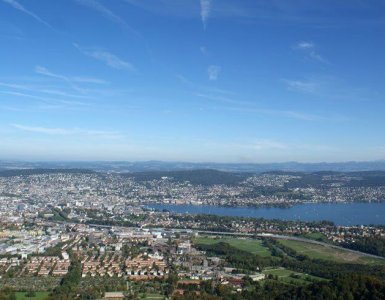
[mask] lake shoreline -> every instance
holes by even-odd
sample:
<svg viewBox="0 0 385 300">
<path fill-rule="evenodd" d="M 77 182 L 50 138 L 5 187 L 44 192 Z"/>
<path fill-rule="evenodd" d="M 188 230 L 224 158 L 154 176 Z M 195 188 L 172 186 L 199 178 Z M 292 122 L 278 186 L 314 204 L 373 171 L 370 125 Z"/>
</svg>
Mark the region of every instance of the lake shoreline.
<svg viewBox="0 0 385 300">
<path fill-rule="evenodd" d="M 256 207 L 234 206 L 197 205 L 187 204 L 147 204 L 145 207 L 159 211 L 165 210 L 173 213 L 190 214 L 207 214 L 223 216 L 245 217 L 271 219 L 278 219 L 286 221 L 303 221 L 307 222 L 320 221 L 330 221 L 338 225 L 344 226 L 363 225 L 385 225 L 385 203 L 381 202 L 329 202 L 325 203 L 304 203 L 298 204 L 288 207 L 282 207 L 262 206 Z"/>
</svg>

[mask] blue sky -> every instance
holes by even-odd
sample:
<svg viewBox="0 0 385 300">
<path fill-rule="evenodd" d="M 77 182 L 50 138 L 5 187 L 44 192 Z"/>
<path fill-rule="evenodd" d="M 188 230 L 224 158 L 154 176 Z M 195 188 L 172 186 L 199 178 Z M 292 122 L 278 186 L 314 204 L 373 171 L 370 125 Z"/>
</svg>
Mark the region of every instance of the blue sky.
<svg viewBox="0 0 385 300">
<path fill-rule="evenodd" d="M 379 160 L 385 157 L 385 1 L 273 0 L 29 0 L 0 0 L 0 159 L 43 160 L 157 160 L 180 161 L 248 162 Z"/>
</svg>

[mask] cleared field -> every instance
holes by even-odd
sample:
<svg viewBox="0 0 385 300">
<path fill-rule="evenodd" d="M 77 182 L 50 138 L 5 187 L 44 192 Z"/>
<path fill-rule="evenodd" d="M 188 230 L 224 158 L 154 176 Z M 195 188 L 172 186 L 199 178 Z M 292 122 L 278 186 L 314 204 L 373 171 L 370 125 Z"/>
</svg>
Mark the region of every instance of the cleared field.
<svg viewBox="0 0 385 300">
<path fill-rule="evenodd" d="M 35 296 L 33 297 L 28 297 L 24 295 L 27 293 L 23 292 L 16 292 L 16 299 L 19 300 L 43 300 L 47 298 L 49 294 L 48 292 L 35 292 Z"/>
<path fill-rule="evenodd" d="M 262 245 L 262 241 L 255 239 L 238 238 L 230 237 L 221 237 L 221 238 L 206 236 L 201 236 L 203 237 L 198 237 L 194 239 L 194 244 L 203 244 L 210 245 L 218 243 L 223 242 L 227 243 L 236 248 L 254 254 L 256 254 L 263 257 L 267 257 L 271 256 L 269 249 Z"/>
<path fill-rule="evenodd" d="M 283 282 L 298 285 L 304 285 L 319 281 L 325 281 L 325 279 L 318 277 L 310 275 L 304 273 L 300 273 L 280 267 L 278 268 L 269 268 L 264 270 L 263 273 L 266 275 L 271 275 L 278 276 L 278 279 Z"/>
<path fill-rule="evenodd" d="M 359 254 L 348 251 L 333 248 L 321 245 L 314 244 L 300 241 L 288 240 L 279 240 L 279 244 L 280 243 L 294 250 L 300 254 L 302 254 L 314 259 L 319 259 L 347 263 L 372 264 L 385 264 L 385 260 L 367 257 Z"/>
<path fill-rule="evenodd" d="M 149 294 L 144 294 L 144 298 L 142 299 L 151 299 L 155 300 L 164 299 L 164 296 L 163 296 L 159 294 L 153 294 L 147 293 Z M 143 298 L 143 295 L 142 296 Z"/>
</svg>

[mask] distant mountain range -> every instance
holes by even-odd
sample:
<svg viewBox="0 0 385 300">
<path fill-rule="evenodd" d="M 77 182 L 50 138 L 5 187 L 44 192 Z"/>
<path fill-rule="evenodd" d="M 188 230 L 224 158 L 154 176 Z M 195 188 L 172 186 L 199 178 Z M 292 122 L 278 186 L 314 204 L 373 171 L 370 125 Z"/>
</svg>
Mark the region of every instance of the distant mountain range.
<svg viewBox="0 0 385 300">
<path fill-rule="evenodd" d="M 344 172 L 367 171 L 385 171 L 385 160 L 380 161 L 358 162 L 353 161 L 351 162 L 325 163 L 326 162 L 314 163 L 284 162 L 285 163 L 201 163 L 179 162 L 148 161 L 138 162 L 116 161 L 112 162 L 106 161 L 72 162 L 33 162 L 11 161 L 0 161 L 0 170 L 35 169 L 84 169 L 96 171 L 113 172 L 117 172 L 121 173 L 132 172 L 163 171 L 194 170 L 204 170 L 206 169 L 233 172 L 238 172 L 259 173 L 273 171 L 298 172 L 314 172 L 325 171 Z"/>
</svg>

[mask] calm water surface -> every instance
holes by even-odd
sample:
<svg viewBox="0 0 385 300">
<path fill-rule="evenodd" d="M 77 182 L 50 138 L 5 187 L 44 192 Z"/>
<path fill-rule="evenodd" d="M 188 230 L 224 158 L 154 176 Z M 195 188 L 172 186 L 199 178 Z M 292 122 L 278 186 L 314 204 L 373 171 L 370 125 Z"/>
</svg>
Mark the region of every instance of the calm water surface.
<svg viewBox="0 0 385 300">
<path fill-rule="evenodd" d="M 172 212 L 194 214 L 211 214 L 225 216 L 232 216 L 251 217 L 271 219 L 292 220 L 313 221 L 328 220 L 333 222 L 338 225 L 368 225 L 372 224 L 379 225 L 385 225 L 385 203 L 319 203 L 315 204 L 301 204 L 288 208 L 264 207 L 259 208 L 239 207 L 228 207 L 201 205 L 188 205 L 156 204 L 147 206 L 157 210 L 165 209 Z"/>
</svg>

